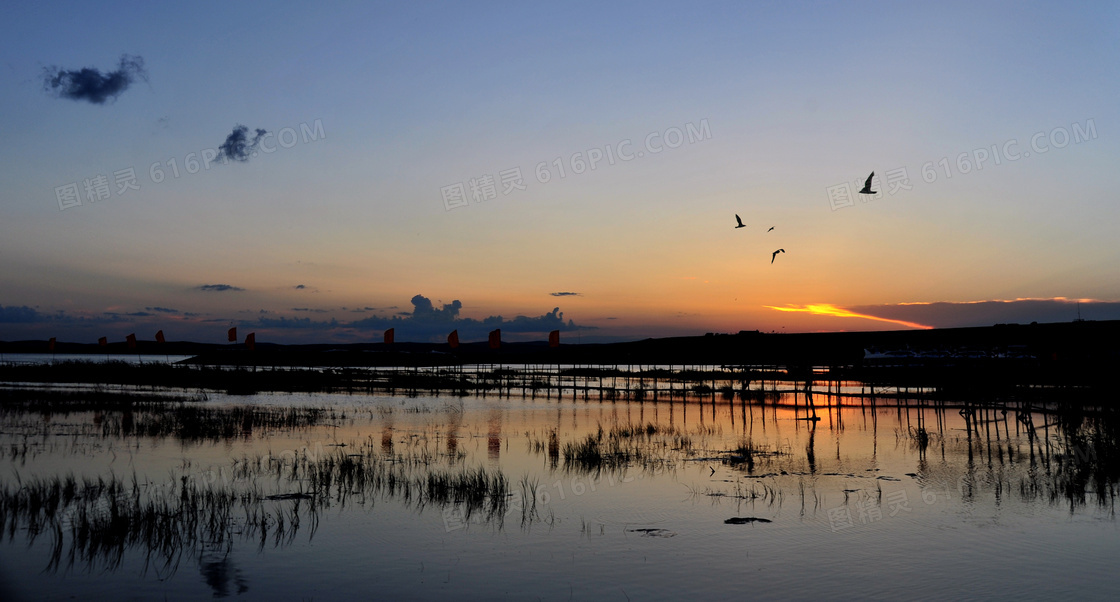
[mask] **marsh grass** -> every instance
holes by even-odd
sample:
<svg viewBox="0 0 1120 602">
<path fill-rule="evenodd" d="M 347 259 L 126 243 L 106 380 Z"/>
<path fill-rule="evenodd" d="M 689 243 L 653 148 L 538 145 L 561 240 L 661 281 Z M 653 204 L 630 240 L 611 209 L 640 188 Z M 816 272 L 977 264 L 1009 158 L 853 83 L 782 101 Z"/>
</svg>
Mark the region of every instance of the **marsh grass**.
<svg viewBox="0 0 1120 602">
<path fill-rule="evenodd" d="M 736 467 L 745 467 L 748 472 L 754 472 L 756 462 L 760 459 L 770 460 L 782 456 L 789 456 L 788 450 L 774 449 L 756 444 L 749 437 L 740 440 L 736 447 L 721 453 L 723 463 Z"/>
<path fill-rule="evenodd" d="M 669 426 L 647 423 L 643 424 L 615 424 L 607 431 L 600 424 L 596 431 L 579 440 L 564 443 L 561 454 L 566 469 L 583 471 L 620 470 L 634 466 L 647 470 L 671 468 L 683 457 L 693 453 L 693 441 L 691 436 Z"/>
<path fill-rule="evenodd" d="M 380 454 L 371 436 L 368 441 L 324 452 L 238 458 L 221 479 L 201 477 L 187 461 L 163 483 L 143 481 L 135 475 L 88 478 L 66 477 L 20 479 L 0 485 L 0 532 L 10 541 L 23 534 L 29 545 L 42 537 L 50 537 L 47 571 L 82 567 L 86 570 L 117 570 L 131 553 L 140 555 L 144 572 L 153 567 L 162 578 L 174 572 L 184 557 L 194 557 L 215 546 L 231 546 L 238 541 L 256 541 L 258 548 L 288 546 L 301 531 L 313 538 L 322 511 L 333 507 L 370 506 L 378 500 L 395 499 L 422 512 L 426 507 L 458 506 L 467 517 L 476 516 L 500 528 L 507 516 L 519 512 L 523 526 L 540 519 L 536 506 L 539 483 L 525 476 L 516 491 L 503 472 L 483 467 L 454 466 L 420 448 L 413 453 Z"/>
</svg>

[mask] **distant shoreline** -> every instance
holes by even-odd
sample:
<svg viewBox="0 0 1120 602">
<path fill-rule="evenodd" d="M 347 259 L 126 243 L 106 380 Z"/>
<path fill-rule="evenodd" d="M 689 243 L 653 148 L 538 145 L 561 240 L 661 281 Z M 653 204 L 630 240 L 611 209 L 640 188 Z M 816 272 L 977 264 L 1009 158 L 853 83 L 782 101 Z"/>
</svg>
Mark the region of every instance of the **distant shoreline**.
<svg viewBox="0 0 1120 602">
<path fill-rule="evenodd" d="M 124 340 L 106 344 L 57 342 L 53 351 L 60 355 L 156 355 L 193 356 L 195 363 L 321 366 L 344 365 L 436 365 L 469 363 L 666 364 L 746 364 L 812 366 L 859 365 L 866 359 L 967 357 L 973 359 L 1010 357 L 1065 361 L 1114 360 L 1120 358 L 1120 321 L 1081 321 L 1058 323 L 916 330 L 777 334 L 748 331 L 731 334 L 657 338 L 615 343 L 564 344 L 552 349 L 544 340 L 528 342 L 502 342 L 499 350 L 491 349 L 486 341 L 464 343 L 454 350 L 446 343 L 398 342 L 394 343 L 304 344 L 278 344 L 259 340 L 250 352 L 243 343 L 218 344 L 184 341 L 160 343 L 138 339 L 133 349 Z M 51 354 L 47 340 L 0 342 L 0 354 Z"/>
<path fill-rule="evenodd" d="M 1080 322 L 911 331 L 787 334 L 745 333 L 652 339 L 623 343 L 549 346 L 545 342 L 505 343 L 493 350 L 484 342 L 464 344 L 453 350 L 445 344 L 411 343 L 331 345 L 282 345 L 258 343 L 252 352 L 241 345 L 138 342 L 135 350 L 127 351 L 123 342 L 91 351 L 89 345 L 57 343 L 57 352 L 79 356 L 84 348 L 91 360 L 111 354 L 191 356 L 178 363 L 200 369 L 208 366 L 251 368 L 236 384 L 232 376 L 199 377 L 209 370 L 175 371 L 176 366 L 153 362 L 101 371 L 63 363 L 38 369 L 32 366 L 7 365 L 0 369 L 0 382 L 110 382 L 128 384 L 245 388 L 251 390 L 302 390 L 314 381 L 314 389 L 352 388 L 355 376 L 323 370 L 306 371 L 278 389 L 271 389 L 264 375 L 285 368 L 357 369 L 367 367 L 428 368 L 474 366 L 516 369 L 539 367 L 559 372 L 563 366 L 585 367 L 608 375 L 668 368 L 668 379 L 700 382 L 712 375 L 722 378 L 771 379 L 790 381 L 853 381 L 873 385 L 934 388 L 947 393 L 966 395 L 1000 394 L 1037 387 L 1103 390 L 1119 356 L 1116 343 L 1120 340 L 1120 321 Z M 402 387 L 456 388 L 442 376 L 414 381 L 402 371 L 394 376 Z M 42 353 L 43 342 L 0 343 L 4 353 Z"/>
</svg>

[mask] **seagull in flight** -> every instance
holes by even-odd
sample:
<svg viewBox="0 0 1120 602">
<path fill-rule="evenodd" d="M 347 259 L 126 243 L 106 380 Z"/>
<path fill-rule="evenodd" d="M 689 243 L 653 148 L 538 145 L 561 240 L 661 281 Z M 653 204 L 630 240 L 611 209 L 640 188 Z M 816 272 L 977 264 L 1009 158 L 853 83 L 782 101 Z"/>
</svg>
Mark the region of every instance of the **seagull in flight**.
<svg viewBox="0 0 1120 602">
<path fill-rule="evenodd" d="M 866 180 L 863 188 L 858 192 L 861 194 L 877 194 L 876 192 L 871 190 L 871 182 L 875 172 L 871 172 L 871 173 Z"/>
<path fill-rule="evenodd" d="M 766 231 L 768 232 L 773 230 L 774 228 L 773 226 L 771 227 Z"/>
<path fill-rule="evenodd" d="M 785 249 L 778 249 L 772 253 L 772 262 L 770 263 L 773 263 L 775 259 L 777 254 L 786 252 L 783 250 Z"/>
<path fill-rule="evenodd" d="M 738 214 L 736 214 L 735 217 L 738 223 L 737 227 L 736 225 L 735 227 L 736 229 L 745 227 L 745 226 L 740 218 Z"/>
</svg>

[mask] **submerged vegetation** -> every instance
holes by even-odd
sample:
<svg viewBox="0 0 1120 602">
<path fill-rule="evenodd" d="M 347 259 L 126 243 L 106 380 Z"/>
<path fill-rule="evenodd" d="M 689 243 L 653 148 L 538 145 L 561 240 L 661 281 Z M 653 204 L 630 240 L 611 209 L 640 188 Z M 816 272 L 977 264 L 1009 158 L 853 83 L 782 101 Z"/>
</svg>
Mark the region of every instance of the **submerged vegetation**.
<svg viewBox="0 0 1120 602">
<path fill-rule="evenodd" d="M 427 454 L 382 454 L 372 438 L 352 451 L 343 447 L 331 453 L 304 453 L 236 459 L 220 480 L 180 471 L 161 483 L 143 481 L 136 475 L 89 478 L 63 477 L 16 479 L 0 486 L 0 531 L 11 541 L 22 532 L 30 544 L 43 535 L 51 538 L 49 570 L 80 565 L 87 569 L 117 569 L 129 552 L 143 559 L 143 569 L 154 568 L 162 575 L 173 572 L 185 555 L 200 554 L 204 547 L 230 546 L 236 541 L 255 540 L 259 547 L 288 545 L 304 527 L 312 538 L 322 512 L 334 506 L 371 505 L 377 500 L 396 499 L 421 511 L 427 507 L 454 507 L 467 518 L 477 515 L 500 526 L 506 517 L 515 513 L 523 525 L 536 520 L 536 481 L 525 476 L 516 490 L 502 472 L 483 467 L 439 466 Z"/>
<path fill-rule="evenodd" d="M 638 420 L 607 419 L 590 429 L 567 432 L 550 419 L 547 427 L 526 431 L 527 454 L 542 456 L 542 470 L 511 479 L 500 466 L 510 435 L 501 435 L 508 400 L 487 409 L 485 421 L 463 397 L 390 400 L 364 397 L 352 405 L 329 407 L 215 403 L 203 389 L 126 388 L 107 385 L 37 388 L 14 384 L 0 389 L 0 458 L 10 463 L 0 481 L 0 534 L 11 544 L 48 542 L 48 571 L 77 567 L 94 571 L 137 565 L 164 578 L 185 559 L 199 559 L 247 542 L 259 547 L 289 545 L 299 536 L 314 537 L 324 510 L 373 507 L 377 501 L 394 501 L 418 513 L 438 510 L 448 530 L 475 523 L 501 530 L 508 519 L 525 527 L 557 521 L 548 493 L 595 491 L 595 476 L 605 473 L 611 484 L 630 482 L 627 471 L 701 480 L 681 483 L 696 497 L 780 512 L 783 499 L 800 494 L 802 516 L 828 508 L 828 494 L 883 508 L 883 483 L 900 482 L 902 475 L 875 474 L 879 468 L 843 466 L 838 442 L 835 462 L 820 446 L 820 430 L 839 434 L 844 429 L 840 403 L 820 406 L 823 418 L 807 422 L 797 393 L 767 394 L 723 409 L 725 420 L 716 420 L 716 403 L 701 405 L 700 424 L 679 419 L 695 416 L 694 405 L 669 405 L 669 415 L 644 412 Z M 1120 421 L 1115 409 L 1068 405 L 926 404 L 876 407 L 874 397 L 862 409 L 843 406 L 849 418 L 860 412 L 872 424 L 882 416 L 895 416 L 896 448 L 917 458 L 918 466 L 908 476 L 933 497 L 953 495 L 968 501 L 1018 492 L 1022 499 L 1113 509 L 1120 481 Z M 51 474 L 37 458 L 65 450 L 115 456 L 114 442 L 123 442 L 130 453 L 167 438 L 181 443 L 183 450 L 240 440 L 258 450 L 199 471 L 188 457 L 162 480 L 108 463 L 100 475 Z M 295 433 L 308 442 L 302 450 L 269 451 L 273 435 Z M 947 475 L 945 457 L 968 458 L 966 475 Z M 770 395 L 793 407 L 780 419 Z M 596 376 L 587 369 L 564 377 Z M 602 417 L 615 411 L 605 402 Z M 651 534 L 656 528 L 627 531 Z M 825 463 L 839 472 L 822 472 Z"/>
<path fill-rule="evenodd" d="M 692 453 L 692 438 L 673 427 L 648 423 L 644 425 L 615 425 L 605 432 L 601 424 L 595 432 L 577 441 L 565 443 L 561 454 L 566 468 L 585 471 L 618 470 L 636 465 L 645 470 L 672 468 L 682 457 Z"/>
</svg>

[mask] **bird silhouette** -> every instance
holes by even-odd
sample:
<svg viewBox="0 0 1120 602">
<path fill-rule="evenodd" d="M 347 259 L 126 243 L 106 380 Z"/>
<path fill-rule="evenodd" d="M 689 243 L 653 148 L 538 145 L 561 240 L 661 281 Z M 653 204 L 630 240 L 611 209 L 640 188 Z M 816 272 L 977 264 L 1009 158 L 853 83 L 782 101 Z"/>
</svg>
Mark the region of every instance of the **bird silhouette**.
<svg viewBox="0 0 1120 602">
<path fill-rule="evenodd" d="M 772 253 L 772 262 L 770 263 L 773 263 L 775 258 L 778 253 L 785 253 L 784 249 L 778 249 Z"/>
<path fill-rule="evenodd" d="M 878 194 L 870 189 L 874 172 L 871 173 L 866 180 L 863 188 L 858 192 L 861 194 Z"/>
<path fill-rule="evenodd" d="M 766 231 L 768 232 L 773 230 L 774 228 L 775 227 L 771 227 Z"/>
<path fill-rule="evenodd" d="M 745 227 L 745 226 L 739 216 L 736 213 L 735 217 L 738 223 L 737 227 L 736 225 L 735 227 L 736 229 Z"/>
</svg>

